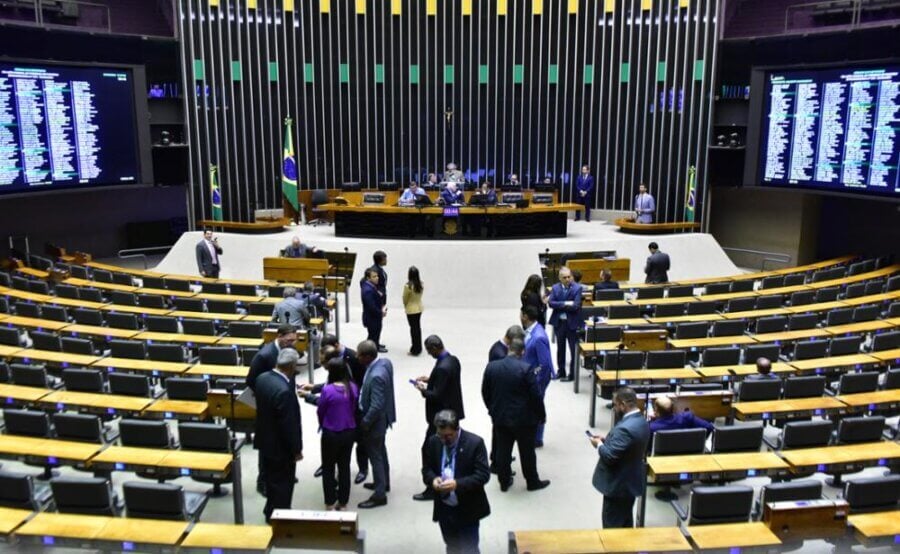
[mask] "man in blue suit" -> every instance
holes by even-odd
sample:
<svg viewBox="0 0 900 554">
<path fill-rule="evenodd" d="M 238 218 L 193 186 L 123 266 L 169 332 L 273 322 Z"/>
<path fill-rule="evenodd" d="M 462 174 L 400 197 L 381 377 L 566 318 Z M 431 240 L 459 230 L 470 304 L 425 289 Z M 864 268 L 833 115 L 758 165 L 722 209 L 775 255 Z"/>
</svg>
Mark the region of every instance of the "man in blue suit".
<svg viewBox="0 0 900 554">
<path fill-rule="evenodd" d="M 458 190 L 458 185 L 454 182 L 449 182 L 441 192 L 440 197 L 444 204 L 445 205 L 461 204 L 464 203 L 464 195 L 462 191 Z"/>
<path fill-rule="evenodd" d="M 366 450 L 372 467 L 373 483 L 365 483 L 364 488 L 374 491 L 370 498 L 358 504 L 359 508 L 364 509 L 387 505 L 386 493 L 390 491 L 389 463 L 385 444 L 386 432 L 396 420 L 392 363 L 385 358 L 377 359 L 378 347 L 374 341 L 366 340 L 359 344 L 357 351 L 357 358 L 366 369 L 359 400 L 359 408 L 361 413 L 360 426 Z"/>
<path fill-rule="evenodd" d="M 585 221 L 590 223 L 591 217 L 591 209 L 593 197 L 594 179 L 590 173 L 590 169 L 588 165 L 583 165 L 580 174 L 577 178 L 575 183 L 576 191 L 575 189 L 574 202 L 581 204 L 585 207 Z M 580 211 L 575 211 L 575 221 L 580 221 Z"/>
<path fill-rule="evenodd" d="M 539 313 L 536 307 L 529 305 L 522 308 L 520 314 L 520 319 L 522 326 L 525 330 L 525 352 L 523 358 L 531 370 L 535 372 L 536 378 L 540 391 L 541 398 L 543 399 L 549 383 L 555 376 L 548 338 L 544 329 L 539 322 Z M 539 448 L 543 446 L 544 422 L 537 425 L 535 446 Z"/>
<path fill-rule="evenodd" d="M 572 381 L 575 377 L 575 361 L 577 356 L 578 332 L 583 327 L 583 320 L 581 312 L 583 294 L 581 287 L 573 282 L 572 272 L 565 266 L 559 270 L 559 283 L 553 285 L 549 297 L 548 304 L 553 310 L 549 322 L 553 326 L 557 344 L 557 365 L 561 381 Z M 572 353 L 572 360 L 569 373 L 566 373 L 566 350 L 567 344 Z"/>
<path fill-rule="evenodd" d="M 361 296 L 363 311 L 362 318 L 362 322 L 368 333 L 367 339 L 379 344 L 383 320 L 385 312 L 381 295 L 378 289 L 379 275 L 375 269 L 370 268 L 366 270 L 365 278 L 361 284 Z"/>
<path fill-rule="evenodd" d="M 646 224 L 653 223 L 656 208 L 655 204 L 655 200 L 653 196 L 647 192 L 647 187 L 642 182 L 639 186 L 639 193 L 635 196 L 634 203 L 634 209 L 636 216 L 636 222 Z"/>
<path fill-rule="evenodd" d="M 619 420 L 606 436 L 598 435 L 590 437 L 591 444 L 597 449 L 599 457 L 593 476 L 592 483 L 594 488 L 604 495 L 602 517 L 603 528 L 634 527 L 633 510 L 635 498 L 643 494 L 646 480 L 645 463 L 645 453 L 650 437 L 649 425 L 638 408 L 636 395 L 633 389 L 622 386 L 614 395 L 614 409 Z"/>
</svg>

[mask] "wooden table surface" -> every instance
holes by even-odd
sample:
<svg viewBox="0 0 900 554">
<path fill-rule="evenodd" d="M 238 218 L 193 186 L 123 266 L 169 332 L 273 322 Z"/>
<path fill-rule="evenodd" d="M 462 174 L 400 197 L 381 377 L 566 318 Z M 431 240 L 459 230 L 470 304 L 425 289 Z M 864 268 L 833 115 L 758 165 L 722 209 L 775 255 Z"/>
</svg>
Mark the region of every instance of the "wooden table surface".
<svg viewBox="0 0 900 554">
<path fill-rule="evenodd" d="M 95 535 L 94 540 L 175 546 L 177 545 L 187 530 L 189 524 L 185 521 L 170 521 L 123 517 L 115 517 L 93 516 L 105 519 L 106 523 L 97 535 Z"/>
<path fill-rule="evenodd" d="M 24 327 L 47 330 L 57 331 L 69 325 L 67 322 L 63 322 L 52 320 L 11 315 L 6 317 L 3 323 L 7 325 L 11 325 L 19 327 Z"/>
<path fill-rule="evenodd" d="M 737 335 L 739 336 L 717 337 L 710 337 L 695 339 L 670 339 L 668 341 L 672 348 L 681 349 L 702 348 L 722 346 L 726 347 L 734 345 L 751 344 L 756 342 L 754 338 L 746 335 Z"/>
<path fill-rule="evenodd" d="M 172 310 L 165 308 L 153 308 L 120 304 L 104 304 L 100 309 L 104 311 L 135 314 L 139 316 L 144 315 L 166 315 Z"/>
<path fill-rule="evenodd" d="M 19 346 L 0 345 L 0 357 L 5 357 L 10 356 L 15 353 L 23 350 L 23 348 Z"/>
<path fill-rule="evenodd" d="M 162 449 L 130 447 L 114 446 L 110 446 L 98 454 L 91 460 L 91 464 L 103 463 L 104 464 L 122 464 L 146 467 L 157 467 L 170 451 Z"/>
<path fill-rule="evenodd" d="M 203 364 L 195 364 L 188 369 L 185 375 L 195 375 L 219 377 L 224 377 L 245 378 L 249 372 L 249 366 L 231 365 Z"/>
<path fill-rule="evenodd" d="M 149 360 L 122 358 L 107 357 L 96 360 L 92 365 L 101 368 L 113 368 L 119 370 L 128 370 L 144 372 L 153 372 L 179 374 L 185 372 L 190 365 L 186 363 L 170 362 L 165 362 Z"/>
<path fill-rule="evenodd" d="M 597 530 L 551 530 L 547 531 L 518 531 L 514 532 L 515 543 L 518 554 L 593 554 L 605 552 Z"/>
<path fill-rule="evenodd" d="M 790 362 L 790 365 L 797 370 L 806 371 L 839 367 L 848 367 L 860 365 L 876 363 L 877 359 L 873 356 L 865 354 L 852 354 L 854 355 L 835 356 L 824 358 L 820 358 Z"/>
<path fill-rule="evenodd" d="M 889 441 L 883 441 L 872 443 L 866 443 L 781 451 L 781 457 L 793 466 L 816 466 L 822 464 L 849 463 L 875 460 L 900 458 L 900 444 Z"/>
<path fill-rule="evenodd" d="M 720 314 L 702 314 L 698 315 L 688 315 L 665 317 L 650 317 L 646 320 L 654 324 L 683 323 L 724 320 L 724 317 Z"/>
<path fill-rule="evenodd" d="M 889 511 L 874 513 L 850 515 L 847 522 L 856 529 L 857 534 L 867 539 L 871 539 L 881 537 L 892 537 L 900 535 L 900 510 Z"/>
<path fill-rule="evenodd" d="M 257 347 L 263 345 L 263 339 L 261 338 L 226 337 L 221 337 L 216 343 L 216 345 L 227 346 L 240 346 Z"/>
<path fill-rule="evenodd" d="M 699 454 L 695 455 L 657 456 L 651 456 L 647 457 L 648 474 L 654 478 L 665 475 L 679 475 L 685 473 L 690 475 L 697 473 L 713 473 L 721 471 L 721 468 L 712 455 L 706 454 Z"/>
<path fill-rule="evenodd" d="M 215 300 L 232 301 L 250 303 L 261 302 L 265 297 L 257 295 L 250 296 L 248 295 L 235 295 L 211 293 L 200 293 L 195 296 L 195 298 L 207 300 Z"/>
<path fill-rule="evenodd" d="M 753 338 L 760 343 L 771 342 L 784 342 L 805 339 L 828 336 L 830 335 L 827 330 L 820 328 L 809 329 L 758 334 L 753 335 Z"/>
<path fill-rule="evenodd" d="M 96 302 L 77 299 L 58 297 L 52 297 L 46 301 L 52 304 L 77 308 L 100 309 L 107 304 L 103 302 Z"/>
<path fill-rule="evenodd" d="M 142 287 L 135 291 L 136 294 L 145 294 L 168 297 L 178 297 L 182 298 L 195 296 L 198 293 L 191 291 L 184 291 L 169 289 L 148 288 Z"/>
<path fill-rule="evenodd" d="M 772 419 L 777 414 L 781 413 L 823 410 L 835 410 L 845 407 L 845 404 L 833 397 L 822 396 L 821 397 L 783 399 L 767 401 L 735 402 L 732 407 L 738 419 L 747 416 L 763 414 L 771 414 Z"/>
<path fill-rule="evenodd" d="M 798 314 L 822 311 L 828 311 L 848 307 L 843 301 L 828 301 L 830 302 L 825 302 L 794 306 L 789 306 L 785 308 L 788 313 L 793 314 Z"/>
<path fill-rule="evenodd" d="M 85 462 L 92 458 L 103 446 L 99 444 L 95 444 L 63 440 L 7 435 L 0 435 L 0 453 L 17 456 L 30 455 L 40 457 L 53 457 L 80 462 Z"/>
<path fill-rule="evenodd" d="M 30 510 L 17 509 L 2 507 L 0 507 L 0 535 L 7 535 L 24 522 L 30 516 L 35 513 Z"/>
<path fill-rule="evenodd" d="M 152 341 L 174 343 L 185 343 L 203 345 L 211 345 L 216 343 L 220 338 L 216 336 L 175 333 L 169 333 L 144 331 L 137 334 L 134 338 L 138 340 Z"/>
<path fill-rule="evenodd" d="M 53 537 L 88 540 L 94 540 L 112 518 L 107 516 L 96 516 L 43 512 L 38 514 L 31 520 L 17 530 L 16 534 L 22 536 Z"/>
<path fill-rule="evenodd" d="M 133 412 L 140 412 L 154 401 L 150 398 L 111 394 L 68 391 L 56 391 L 41 398 L 39 403 L 49 405 L 58 405 L 60 411 L 64 410 L 66 405 L 96 408 L 110 408 L 115 410 Z"/>
<path fill-rule="evenodd" d="M 211 319 L 217 321 L 239 321 L 245 318 L 244 314 L 224 314 L 205 312 L 190 312 L 186 310 L 173 310 L 166 315 L 173 317 L 179 317 L 183 319 Z"/>
<path fill-rule="evenodd" d="M 183 468 L 200 471 L 208 471 L 222 473 L 228 473 L 232 462 L 232 454 L 179 450 L 168 450 L 163 458 L 157 463 L 157 467 L 176 468 L 180 469 Z"/>
<path fill-rule="evenodd" d="M 869 353 L 871 357 L 880 362 L 894 362 L 900 359 L 900 348 L 895 349 L 873 352 Z"/>
<path fill-rule="evenodd" d="M 0 398 L 29 402 L 34 402 L 54 392 L 50 389 L 39 387 L 33 387 L 0 383 Z"/>
<path fill-rule="evenodd" d="M 839 335 L 855 333 L 861 333 L 890 328 L 894 326 L 889 321 L 881 320 L 870 321 L 825 327 L 823 329 L 832 335 Z"/>
<path fill-rule="evenodd" d="M 272 528 L 268 525 L 237 525 L 197 522 L 180 545 L 184 547 L 219 549 L 266 550 L 270 545 L 272 538 Z"/>
<path fill-rule="evenodd" d="M 692 542 L 701 550 L 716 548 L 721 548 L 731 550 L 759 546 L 775 546 L 781 544 L 781 540 L 763 523 L 759 521 L 744 523 L 721 523 L 714 525 L 691 525 L 686 528 Z"/>
<path fill-rule="evenodd" d="M 859 393 L 842 395 L 835 397 L 839 400 L 849 406 L 857 407 L 862 406 L 877 406 L 881 404 L 885 404 L 900 403 L 900 389 L 889 389 L 865 393 Z"/>
<path fill-rule="evenodd" d="M 29 360 L 34 360 L 72 365 L 75 366 L 89 366 L 101 359 L 97 356 L 93 356 L 69 353 L 40 350 L 30 349 L 25 349 L 11 354 L 10 357 L 18 359 Z"/>
<path fill-rule="evenodd" d="M 598 380 L 602 383 L 616 383 L 620 381 L 662 381 L 699 380 L 700 376 L 696 370 L 685 368 L 680 369 L 655 369 L 608 371 L 596 371 Z"/>
<path fill-rule="evenodd" d="M 754 310 L 735 312 L 728 312 L 721 314 L 724 318 L 729 320 L 736 319 L 753 319 L 763 317 L 778 315 L 785 315 L 791 313 L 785 308 L 771 308 L 767 309 Z"/>
<path fill-rule="evenodd" d="M 615 529 L 600 529 L 599 534 L 600 540 L 604 548 L 603 552 L 614 553 L 663 552 L 671 552 L 692 551 L 691 547 L 677 526 L 669 527 L 654 527 Z"/>
<path fill-rule="evenodd" d="M 70 334 L 74 336 L 81 335 L 129 339 L 137 335 L 140 331 L 90 325 L 73 324 L 65 327 L 61 333 Z"/>
<path fill-rule="evenodd" d="M 730 366 L 703 366 L 696 368 L 696 372 L 704 378 L 718 378 L 732 375 L 731 371 L 738 375 L 744 376 L 757 373 L 757 368 L 755 363 L 753 364 L 742 364 Z M 788 364 L 783 362 L 776 362 L 771 364 L 771 371 L 774 373 L 786 373 L 793 372 L 794 368 Z"/>
<path fill-rule="evenodd" d="M 753 452 L 749 453 L 736 453 L 710 454 L 723 471 L 752 470 L 789 469 L 789 464 L 773 452 Z"/>
<path fill-rule="evenodd" d="M 175 400 L 167 399 L 160 399 L 152 403 L 143 410 L 145 414 L 149 413 L 152 414 L 157 413 L 179 415 L 185 415 L 201 419 L 205 418 L 208 409 L 208 405 L 206 401 Z"/>
<path fill-rule="evenodd" d="M 81 287 L 88 287 L 126 292 L 134 292 L 139 287 L 110 283 L 106 283 L 97 281 L 78 278 L 69 278 L 62 281 L 65 284 Z"/>
</svg>

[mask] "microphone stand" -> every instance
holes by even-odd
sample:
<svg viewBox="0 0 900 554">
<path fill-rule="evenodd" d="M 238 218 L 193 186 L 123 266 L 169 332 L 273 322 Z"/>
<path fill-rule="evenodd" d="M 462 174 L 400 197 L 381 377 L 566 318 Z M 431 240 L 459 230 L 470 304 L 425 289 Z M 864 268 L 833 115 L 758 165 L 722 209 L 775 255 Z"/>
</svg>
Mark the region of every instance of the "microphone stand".
<svg viewBox="0 0 900 554">
<path fill-rule="evenodd" d="M 237 441 L 236 437 L 236 433 L 234 425 L 235 417 L 235 400 L 234 396 L 235 384 L 230 384 L 225 387 L 225 389 L 229 396 L 229 416 L 226 422 L 231 432 L 231 438 L 232 450 L 234 450 Z"/>
<path fill-rule="evenodd" d="M 644 527 L 646 512 L 647 495 L 646 472 L 649 448 L 645 448 L 643 456 L 643 463 L 645 471 L 645 480 L 640 500 L 640 507 L 636 527 Z M 650 391 L 651 387 L 647 386 L 645 393 L 645 419 L 649 413 Z"/>
</svg>

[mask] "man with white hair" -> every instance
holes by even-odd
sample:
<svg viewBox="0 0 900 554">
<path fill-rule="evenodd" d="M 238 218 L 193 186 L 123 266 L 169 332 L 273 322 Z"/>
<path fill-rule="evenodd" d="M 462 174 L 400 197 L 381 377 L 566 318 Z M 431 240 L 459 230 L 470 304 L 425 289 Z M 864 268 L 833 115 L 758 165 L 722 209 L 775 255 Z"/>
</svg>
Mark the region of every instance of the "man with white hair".
<svg viewBox="0 0 900 554">
<path fill-rule="evenodd" d="M 283 256 L 289 258 L 304 258 L 309 257 L 309 254 L 318 254 L 318 250 L 315 246 L 310 247 L 302 243 L 299 237 L 295 235 L 292 238 L 291 244 L 286 247 L 283 251 Z"/>
<path fill-rule="evenodd" d="M 446 171 L 444 175 L 444 180 L 448 182 L 458 183 L 462 183 L 465 181 L 465 177 L 462 171 L 458 169 L 455 163 L 451 162 L 446 165 Z"/>
<path fill-rule="evenodd" d="M 447 205 L 460 204 L 464 202 L 464 195 L 462 191 L 458 190 L 458 186 L 456 182 L 449 182 L 441 192 L 440 197 L 444 204 Z"/>
</svg>

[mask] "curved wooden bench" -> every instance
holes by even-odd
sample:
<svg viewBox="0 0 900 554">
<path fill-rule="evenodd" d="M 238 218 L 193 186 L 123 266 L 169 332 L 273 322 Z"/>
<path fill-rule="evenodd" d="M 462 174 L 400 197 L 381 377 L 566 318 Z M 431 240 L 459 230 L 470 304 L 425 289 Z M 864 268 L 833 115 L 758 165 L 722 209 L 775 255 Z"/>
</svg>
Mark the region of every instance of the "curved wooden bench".
<svg viewBox="0 0 900 554">
<path fill-rule="evenodd" d="M 636 223 L 634 219 L 619 218 L 615 220 L 614 224 L 618 226 L 623 232 L 638 234 L 661 234 L 682 231 L 694 230 L 700 228 L 700 223 L 696 222 L 653 223 L 649 224 Z"/>
<path fill-rule="evenodd" d="M 216 228 L 237 233 L 248 234 L 258 234 L 275 233 L 283 231 L 284 227 L 290 224 L 291 220 L 286 218 L 281 220 L 249 222 L 202 220 L 198 222 L 200 227 Z"/>
</svg>

